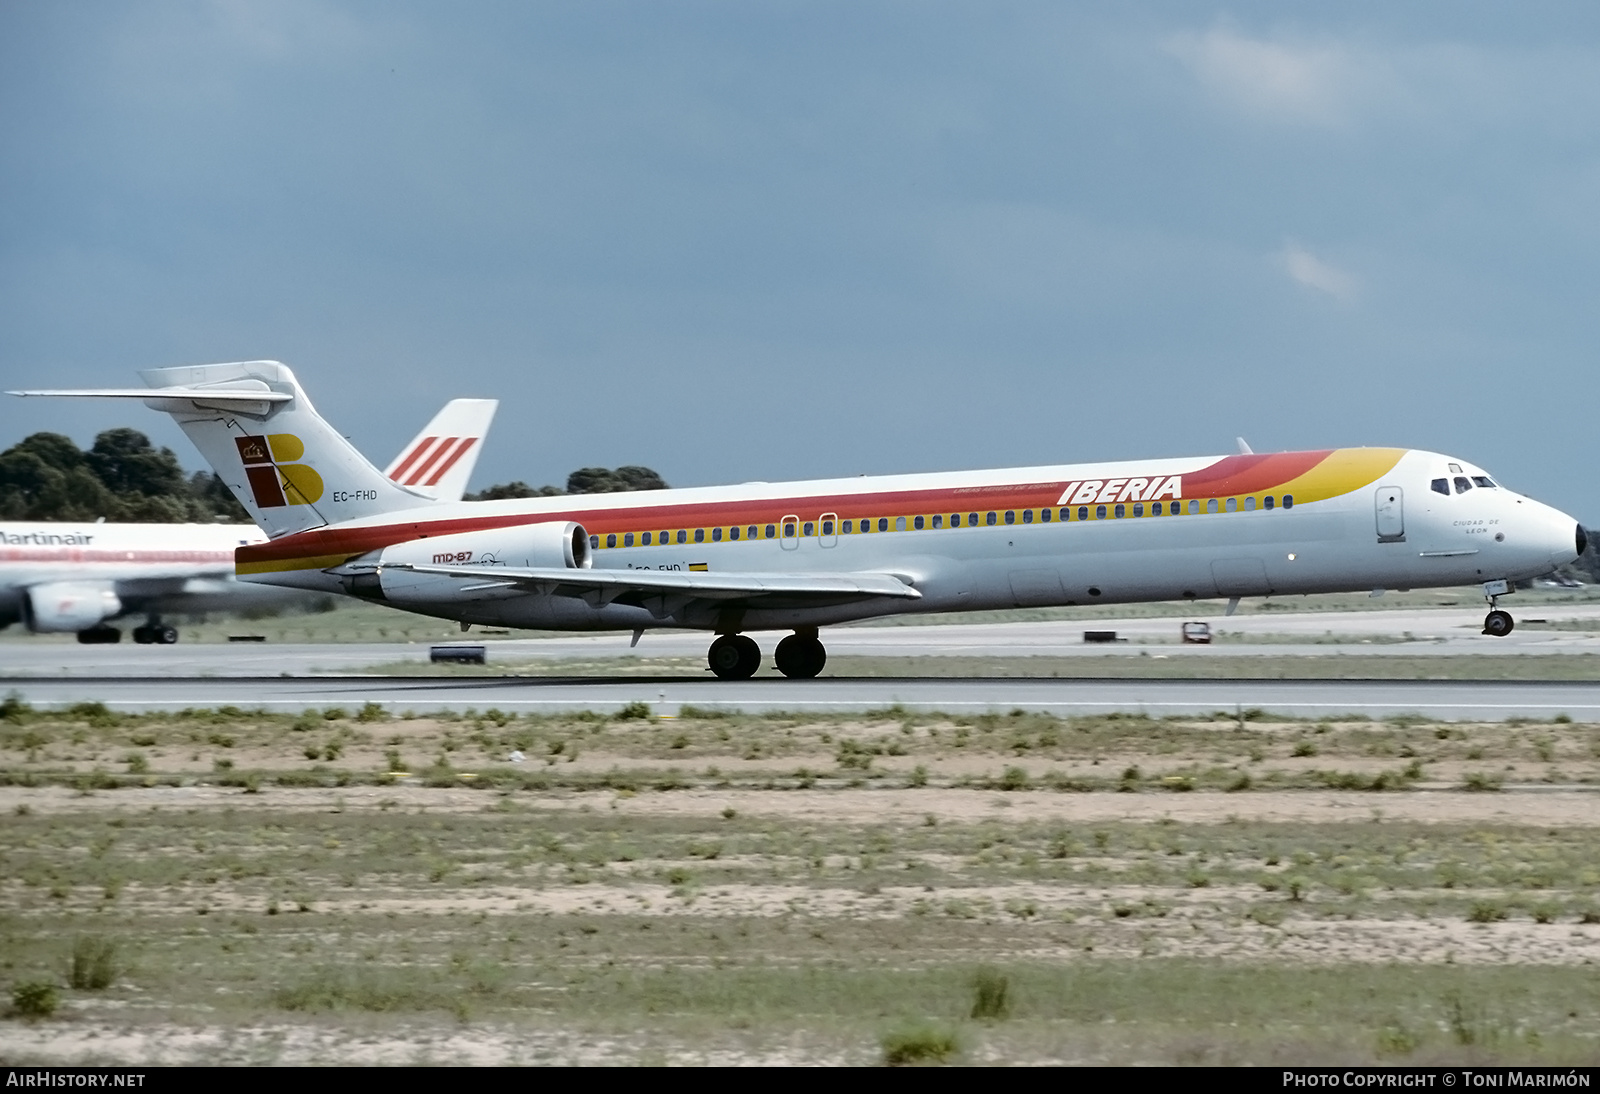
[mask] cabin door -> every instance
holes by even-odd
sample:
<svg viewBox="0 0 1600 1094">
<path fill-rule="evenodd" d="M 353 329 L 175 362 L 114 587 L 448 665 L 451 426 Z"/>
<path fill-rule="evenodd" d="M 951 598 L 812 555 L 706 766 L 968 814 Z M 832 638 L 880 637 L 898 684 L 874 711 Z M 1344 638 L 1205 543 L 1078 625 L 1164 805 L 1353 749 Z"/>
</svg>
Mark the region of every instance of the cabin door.
<svg viewBox="0 0 1600 1094">
<path fill-rule="evenodd" d="M 1403 492 L 1400 486 L 1381 486 L 1376 493 L 1376 529 L 1379 543 L 1403 542 L 1405 538 L 1403 514 Z"/>
</svg>

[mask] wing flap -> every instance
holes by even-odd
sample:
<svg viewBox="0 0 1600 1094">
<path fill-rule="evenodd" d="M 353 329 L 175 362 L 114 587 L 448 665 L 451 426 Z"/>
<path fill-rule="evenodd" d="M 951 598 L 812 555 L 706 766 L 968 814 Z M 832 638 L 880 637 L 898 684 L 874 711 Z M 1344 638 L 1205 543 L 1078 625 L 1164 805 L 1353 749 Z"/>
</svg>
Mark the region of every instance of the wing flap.
<svg viewBox="0 0 1600 1094">
<path fill-rule="evenodd" d="M 899 576 L 881 573 L 790 573 L 522 568 L 496 566 L 389 564 L 383 569 L 399 569 L 414 573 L 471 581 L 473 589 L 511 588 L 548 595 L 574 596 L 602 604 L 630 595 L 663 599 L 664 604 L 692 600 L 744 600 L 776 597 L 811 599 L 920 599 L 922 594 Z M 376 564 L 348 564 L 333 572 L 377 569 Z"/>
</svg>

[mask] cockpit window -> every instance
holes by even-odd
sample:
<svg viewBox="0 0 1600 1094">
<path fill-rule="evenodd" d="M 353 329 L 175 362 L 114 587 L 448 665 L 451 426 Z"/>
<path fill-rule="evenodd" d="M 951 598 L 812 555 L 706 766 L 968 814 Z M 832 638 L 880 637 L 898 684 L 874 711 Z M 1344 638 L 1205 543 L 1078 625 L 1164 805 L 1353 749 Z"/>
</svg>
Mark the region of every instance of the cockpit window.
<svg viewBox="0 0 1600 1094">
<path fill-rule="evenodd" d="M 1476 476 L 1472 476 L 1472 481 L 1476 486 L 1486 488 L 1495 488 L 1498 486 L 1489 477 L 1480 475 Z"/>
<path fill-rule="evenodd" d="M 1463 494 L 1469 491 L 1472 487 L 1472 483 L 1464 476 L 1457 476 L 1453 479 L 1455 488 L 1457 494 Z"/>
<path fill-rule="evenodd" d="M 1435 492 L 1448 496 L 1450 492 L 1449 481 L 1445 478 L 1432 479 L 1431 485 L 1431 489 Z"/>
</svg>

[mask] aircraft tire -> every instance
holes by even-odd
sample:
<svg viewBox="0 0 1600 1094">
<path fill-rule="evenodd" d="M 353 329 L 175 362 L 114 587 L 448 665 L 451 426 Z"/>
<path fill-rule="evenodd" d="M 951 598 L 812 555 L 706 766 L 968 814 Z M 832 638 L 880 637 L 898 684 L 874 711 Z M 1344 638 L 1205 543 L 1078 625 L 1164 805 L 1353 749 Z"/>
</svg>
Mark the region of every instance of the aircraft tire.
<svg viewBox="0 0 1600 1094">
<path fill-rule="evenodd" d="M 102 624 L 77 632 L 77 641 L 81 644 L 112 644 L 119 643 L 123 633 L 117 628 Z"/>
<path fill-rule="evenodd" d="M 155 641 L 159 644 L 176 644 L 179 638 L 179 634 L 176 628 L 164 625 L 154 628 L 155 636 Z"/>
<path fill-rule="evenodd" d="M 807 679 L 816 677 L 826 664 L 826 649 L 818 639 L 794 634 L 781 640 L 774 652 L 774 661 L 780 672 L 790 678 Z"/>
<path fill-rule="evenodd" d="M 155 634 L 155 629 L 147 625 L 142 625 L 131 630 L 131 636 L 134 642 L 138 644 L 152 644 L 157 640 Z"/>
<path fill-rule="evenodd" d="M 1514 630 L 1514 620 L 1510 613 L 1497 609 L 1488 613 L 1485 619 L 1483 633 L 1495 637 L 1503 637 L 1508 635 Z"/>
<path fill-rule="evenodd" d="M 708 653 L 708 662 L 713 673 L 720 679 L 748 679 L 759 669 L 761 656 L 759 647 L 752 639 L 742 635 L 723 635 L 713 642 Z"/>
</svg>

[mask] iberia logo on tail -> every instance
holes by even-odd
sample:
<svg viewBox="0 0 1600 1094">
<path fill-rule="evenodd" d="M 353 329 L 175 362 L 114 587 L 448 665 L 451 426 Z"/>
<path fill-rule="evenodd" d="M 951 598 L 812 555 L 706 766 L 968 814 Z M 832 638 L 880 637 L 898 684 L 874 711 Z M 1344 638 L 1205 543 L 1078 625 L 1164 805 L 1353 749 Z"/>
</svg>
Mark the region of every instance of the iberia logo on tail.
<svg viewBox="0 0 1600 1094">
<path fill-rule="evenodd" d="M 287 433 L 262 436 L 245 436 L 234 438 L 257 506 L 264 509 L 293 505 L 311 504 L 319 500 L 324 492 L 324 482 L 311 466 L 294 462 L 304 457 L 304 444 L 298 437 Z"/>
</svg>

